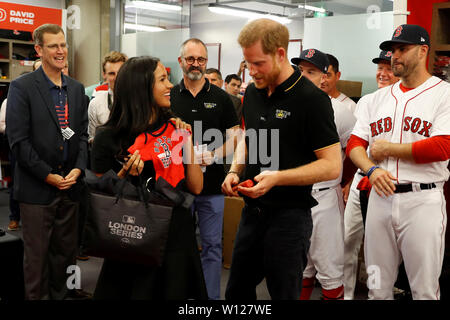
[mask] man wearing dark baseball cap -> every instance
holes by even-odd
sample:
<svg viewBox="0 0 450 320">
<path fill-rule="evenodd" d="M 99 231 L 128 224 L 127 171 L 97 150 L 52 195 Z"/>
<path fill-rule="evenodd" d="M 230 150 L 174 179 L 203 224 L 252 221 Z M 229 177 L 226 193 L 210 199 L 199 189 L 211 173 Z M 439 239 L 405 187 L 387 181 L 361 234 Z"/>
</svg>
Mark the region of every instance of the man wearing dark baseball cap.
<svg viewBox="0 0 450 320">
<path fill-rule="evenodd" d="M 336 300 L 343 299 L 344 290 L 343 283 L 344 244 L 343 239 L 343 229 L 334 227 L 343 224 L 343 199 L 340 184 L 341 176 L 337 179 L 313 184 L 312 195 L 318 203 L 311 212 L 314 227 L 311 238 L 311 243 L 308 254 L 308 262 L 303 274 L 302 287 L 300 300 L 309 300 L 314 287 L 316 277 L 321 285 L 323 298 Z M 297 65 L 301 71 L 303 76 L 308 79 L 319 88 L 326 78 L 330 63 L 327 55 L 316 49 L 308 49 L 301 52 L 300 58 L 294 58 L 290 61 Z M 334 119 L 341 144 L 341 148 L 345 149 L 346 144 L 356 120 L 349 108 L 337 99 L 330 97 L 334 114 Z"/>
<path fill-rule="evenodd" d="M 372 62 L 378 65 L 376 75 L 376 79 L 378 88 L 383 88 L 392 84 L 400 80 L 393 74 L 391 65 L 392 51 L 380 51 L 379 57 L 373 59 Z"/>
<path fill-rule="evenodd" d="M 381 62 L 386 62 L 390 64 L 392 56 L 392 52 L 390 51 L 386 51 L 384 50 L 380 52 L 379 57 L 372 59 L 372 62 L 375 64 L 377 64 Z"/>
<path fill-rule="evenodd" d="M 430 74 L 426 66 L 430 45 L 428 34 L 422 27 L 411 25 L 401 25 L 394 32 L 392 39 L 381 44 L 380 49 L 392 51 L 392 67 L 394 75 L 399 77 L 400 81 L 387 88 L 374 92 L 364 107 L 371 112 L 360 112 L 346 151 L 355 165 L 365 172 L 372 186 L 369 197 L 365 227 L 364 253 L 366 266 L 377 266 L 378 286 L 370 286 L 368 295 L 369 299 L 393 300 L 393 287 L 398 273 L 399 263 L 403 259 L 413 299 L 422 300 L 435 300 L 440 299 L 439 277 L 442 269 L 443 254 L 442 245 L 445 241 L 446 216 L 445 211 L 445 202 L 442 190 L 442 182 L 448 180 L 448 165 L 450 145 L 450 84 Z M 376 125 L 382 114 L 383 119 L 395 119 L 399 113 L 401 117 L 386 128 L 377 130 Z M 401 229 L 391 222 L 401 221 Z M 425 183 L 430 183 L 432 188 L 426 191 Z M 415 121 L 415 127 L 409 123 Z"/>
<path fill-rule="evenodd" d="M 428 32 L 422 26 L 404 24 L 397 27 L 394 32 L 391 40 L 385 41 L 380 44 L 380 49 L 384 50 L 388 50 L 392 52 L 392 60 L 391 64 L 394 75 L 402 78 L 402 85 L 409 88 L 414 88 L 427 80 L 431 76 L 426 69 L 426 57 L 429 55 L 430 43 Z M 420 70 L 416 70 L 415 66 L 418 62 L 422 67 Z"/>
<path fill-rule="evenodd" d="M 428 33 L 424 28 L 418 25 L 405 24 L 398 26 L 394 32 L 391 40 L 385 41 L 380 44 L 380 49 L 387 51 L 392 51 L 392 46 L 395 44 L 404 44 L 427 45 L 430 47 L 430 41 Z"/>
<path fill-rule="evenodd" d="M 300 57 L 292 58 L 291 61 L 294 65 L 299 66 L 299 65 L 301 61 L 305 61 L 310 63 L 317 67 L 321 72 L 326 74 L 328 69 L 329 63 L 329 62 L 328 58 L 326 54 L 316 49 L 308 49 L 302 51 Z"/>
</svg>

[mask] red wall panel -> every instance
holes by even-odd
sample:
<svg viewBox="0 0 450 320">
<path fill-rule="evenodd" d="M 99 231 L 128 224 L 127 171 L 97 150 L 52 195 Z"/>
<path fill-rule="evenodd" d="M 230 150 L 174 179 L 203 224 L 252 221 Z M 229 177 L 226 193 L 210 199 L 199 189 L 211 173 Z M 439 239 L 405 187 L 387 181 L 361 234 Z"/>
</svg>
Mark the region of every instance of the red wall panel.
<svg viewBox="0 0 450 320">
<path fill-rule="evenodd" d="M 430 34 L 431 32 L 433 4 L 436 3 L 449 2 L 449 0 L 407 0 L 407 9 L 410 13 L 407 19 L 407 24 L 415 24 L 424 27 Z"/>
</svg>

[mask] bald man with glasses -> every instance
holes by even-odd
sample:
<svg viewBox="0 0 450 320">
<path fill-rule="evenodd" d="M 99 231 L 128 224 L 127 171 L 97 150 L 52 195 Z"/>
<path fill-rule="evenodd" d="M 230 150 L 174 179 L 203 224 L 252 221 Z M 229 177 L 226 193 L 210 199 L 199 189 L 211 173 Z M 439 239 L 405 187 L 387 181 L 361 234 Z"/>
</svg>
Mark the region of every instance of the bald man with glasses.
<svg viewBox="0 0 450 320">
<path fill-rule="evenodd" d="M 180 55 L 178 59 L 180 67 L 183 71 L 183 80 L 171 90 L 171 108 L 175 115 L 191 125 L 193 129 L 194 146 L 198 145 L 202 151 L 200 159 L 204 174 L 204 185 L 202 193 L 195 199 L 192 210 L 197 213 L 202 248 L 201 257 L 203 270 L 207 287 L 209 299 L 220 300 L 220 283 L 222 264 L 222 235 L 224 196 L 221 192 L 221 184 L 225 177 L 224 172 L 223 157 L 234 148 L 225 148 L 224 137 L 228 129 L 238 128 L 238 121 L 232 101 L 227 93 L 211 83 L 205 77 L 208 57 L 206 45 L 200 40 L 193 38 L 185 41 L 181 46 Z M 211 139 L 205 135 L 206 131 L 215 133 L 211 129 L 220 135 L 221 142 L 216 141 L 214 137 Z M 202 149 L 203 145 L 207 150 Z"/>
</svg>

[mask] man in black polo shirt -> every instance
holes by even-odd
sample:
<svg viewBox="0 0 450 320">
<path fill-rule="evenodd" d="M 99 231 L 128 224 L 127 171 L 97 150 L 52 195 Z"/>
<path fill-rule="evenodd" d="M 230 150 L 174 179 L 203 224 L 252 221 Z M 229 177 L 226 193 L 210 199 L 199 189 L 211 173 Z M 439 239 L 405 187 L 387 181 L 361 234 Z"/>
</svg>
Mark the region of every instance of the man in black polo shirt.
<svg viewBox="0 0 450 320">
<path fill-rule="evenodd" d="M 205 73 L 207 58 L 207 48 L 200 39 L 189 39 L 182 44 L 178 60 L 184 75 L 180 83 L 171 90 L 171 108 L 175 114 L 193 127 L 194 147 L 200 149 L 204 175 L 204 187 L 202 192 L 195 200 L 192 210 L 197 211 L 202 250 L 201 255 L 203 269 L 209 298 L 216 300 L 220 299 L 220 285 L 222 262 L 222 236 L 224 197 L 221 191 L 221 183 L 224 178 L 223 156 L 232 151 L 233 147 L 225 148 L 223 136 L 227 130 L 238 126 L 238 122 L 233 105 L 227 93 L 216 86 L 212 85 L 205 77 Z M 211 141 L 206 150 L 202 149 Z"/>
<path fill-rule="evenodd" d="M 290 65 L 287 55 L 289 32 L 285 26 L 268 19 L 259 19 L 247 24 L 240 33 L 238 41 L 243 49 L 243 54 L 254 83 L 247 88 L 244 101 L 243 114 L 247 138 L 239 141 L 233 164 L 222 185 L 223 192 L 230 196 L 238 196 L 238 192 L 243 195 L 246 202 L 234 246 L 230 275 L 225 295 L 226 299 L 256 299 L 256 286 L 265 278 L 272 299 L 296 299 L 300 298 L 302 273 L 306 265 L 312 230 L 311 208 L 318 203 L 311 196 L 312 183 L 338 178 L 341 168 L 341 148 L 334 120 L 333 111 L 329 97 Z M 256 184 L 253 188 L 239 186 L 235 192 L 232 187 L 238 185 L 241 176 L 245 179 L 253 179 Z M 245 166 L 240 164 L 244 156 L 247 145 L 248 154 Z M 271 153 L 272 162 L 266 163 L 264 153 Z"/>
</svg>

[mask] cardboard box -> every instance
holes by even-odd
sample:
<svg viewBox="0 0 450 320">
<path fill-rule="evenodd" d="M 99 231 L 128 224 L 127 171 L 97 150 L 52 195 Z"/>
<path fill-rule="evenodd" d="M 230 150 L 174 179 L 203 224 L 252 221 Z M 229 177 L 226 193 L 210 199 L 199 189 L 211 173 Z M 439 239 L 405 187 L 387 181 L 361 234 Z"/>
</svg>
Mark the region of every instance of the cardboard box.
<svg viewBox="0 0 450 320">
<path fill-rule="evenodd" d="M 339 80 L 336 85 L 337 89 L 349 97 L 361 97 L 362 87 L 362 82 L 354 81 L 343 80 Z"/>
<path fill-rule="evenodd" d="M 244 206 L 244 202 L 243 198 L 231 197 L 225 197 L 224 216 L 223 246 L 223 268 L 229 269 L 231 265 L 232 249 L 233 251 L 235 237 L 237 232 L 240 221 L 242 210 Z"/>
<path fill-rule="evenodd" d="M 19 77 L 22 73 L 27 72 L 32 72 L 33 70 L 32 65 L 33 67 L 33 61 L 21 60 L 12 60 L 11 75 L 11 79 L 13 80 Z"/>
</svg>

